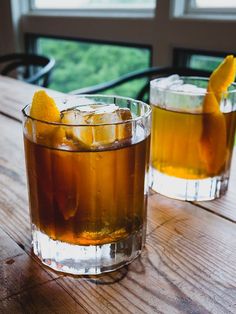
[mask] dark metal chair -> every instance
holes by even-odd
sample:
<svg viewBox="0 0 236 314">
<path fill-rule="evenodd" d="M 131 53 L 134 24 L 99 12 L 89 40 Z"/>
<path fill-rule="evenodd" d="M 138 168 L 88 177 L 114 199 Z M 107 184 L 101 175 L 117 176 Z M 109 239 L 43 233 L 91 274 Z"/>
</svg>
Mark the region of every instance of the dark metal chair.
<svg viewBox="0 0 236 314">
<path fill-rule="evenodd" d="M 203 70 L 199 70 L 187 68 L 177 67 L 153 67 L 142 70 L 136 71 L 122 76 L 118 78 L 111 81 L 92 86 L 75 90 L 70 92 L 70 94 L 94 94 L 102 92 L 121 85 L 134 80 L 143 78 L 147 78 L 147 81 L 141 89 L 141 90 L 137 91 L 136 99 L 146 101 L 148 100 L 149 86 L 151 79 L 155 78 L 168 76 L 172 74 L 178 74 L 182 76 L 196 76 L 209 77 L 211 72 Z"/>
<path fill-rule="evenodd" d="M 45 87 L 47 87 L 49 83 L 51 73 L 55 63 L 54 59 L 39 55 L 32 54 L 16 53 L 5 55 L 0 56 L 0 65 L 1 67 L 0 74 L 5 76 L 9 76 L 14 71 L 16 71 L 16 76 L 14 77 L 21 79 L 26 82 L 33 84 L 39 85 Z"/>
</svg>

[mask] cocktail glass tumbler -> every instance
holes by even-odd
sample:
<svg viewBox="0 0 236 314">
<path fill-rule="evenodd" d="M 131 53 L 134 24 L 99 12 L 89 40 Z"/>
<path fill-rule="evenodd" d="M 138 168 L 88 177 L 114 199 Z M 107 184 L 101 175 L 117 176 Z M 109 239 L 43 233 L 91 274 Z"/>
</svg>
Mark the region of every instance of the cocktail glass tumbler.
<svg viewBox="0 0 236 314">
<path fill-rule="evenodd" d="M 76 124 L 56 123 L 37 120 L 30 116 L 30 106 L 26 106 L 23 110 L 23 120 L 25 151 L 33 241 L 33 251 L 44 264 L 58 271 L 74 274 L 98 274 L 115 270 L 130 262 L 140 254 L 145 240 L 148 181 L 149 145 L 151 122 L 151 110 L 150 106 L 142 102 L 127 98 L 112 96 L 76 96 L 73 100 L 74 111 L 72 115 L 77 115 L 77 107 L 86 100 L 94 106 L 99 106 L 103 108 L 100 115 L 92 116 L 90 112 L 82 111 L 82 118 L 87 117 L 86 123 Z M 119 114 L 123 119 L 118 121 L 113 112 L 109 115 L 111 103 L 119 109 Z M 62 100 L 64 104 L 71 102 L 71 98 Z M 61 114 L 66 116 L 69 112 L 64 110 Z"/>
<path fill-rule="evenodd" d="M 235 83 L 231 85 L 228 91 L 220 94 L 215 94 L 207 92 L 208 79 L 197 77 L 180 77 L 177 83 L 182 82 L 182 86 L 171 85 L 166 87 L 161 78 L 151 81 L 150 88 L 150 100 L 153 111 L 151 149 L 151 159 L 150 186 L 156 191 L 163 195 L 182 200 L 195 201 L 213 200 L 225 194 L 228 187 L 231 160 L 234 143 L 235 128 L 236 122 L 236 88 Z"/>
</svg>

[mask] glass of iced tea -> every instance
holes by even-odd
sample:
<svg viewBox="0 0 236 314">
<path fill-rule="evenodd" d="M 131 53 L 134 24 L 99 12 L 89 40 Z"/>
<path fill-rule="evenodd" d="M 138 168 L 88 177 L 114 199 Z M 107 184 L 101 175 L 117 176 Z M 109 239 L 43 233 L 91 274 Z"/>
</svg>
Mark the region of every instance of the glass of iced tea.
<svg viewBox="0 0 236 314">
<path fill-rule="evenodd" d="M 208 79 L 195 77 L 180 77 L 177 75 L 173 75 L 167 78 L 161 78 L 151 81 L 150 90 L 150 100 L 153 110 L 151 152 L 151 158 L 150 185 L 156 191 L 164 195 L 178 199 L 192 201 L 211 200 L 219 197 L 226 192 L 228 185 L 236 122 L 236 88 L 235 83 L 231 85 L 228 91 L 217 95 L 206 91 L 208 84 Z M 206 96 L 208 101 L 206 106 Z"/>
<path fill-rule="evenodd" d="M 30 105 L 23 109 L 23 119 L 26 165 L 28 181 L 29 199 L 32 225 L 33 247 L 34 252 L 44 264 L 58 271 L 75 274 L 99 274 L 117 269 L 124 265 L 129 263 L 140 254 L 145 240 L 147 198 L 148 186 L 149 143 L 151 123 L 151 110 L 150 106 L 142 102 L 131 99 L 113 96 L 73 96 L 67 99 L 55 100 L 57 105 L 61 109 L 59 122 L 51 122 L 35 119 L 30 116 Z"/>
</svg>

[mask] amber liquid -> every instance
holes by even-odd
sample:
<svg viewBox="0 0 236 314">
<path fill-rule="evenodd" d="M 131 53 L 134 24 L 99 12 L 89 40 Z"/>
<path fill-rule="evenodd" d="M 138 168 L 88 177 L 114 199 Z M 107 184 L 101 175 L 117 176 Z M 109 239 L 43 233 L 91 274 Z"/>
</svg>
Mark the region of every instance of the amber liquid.
<svg viewBox="0 0 236 314">
<path fill-rule="evenodd" d="M 152 106 L 153 112 L 151 150 L 151 165 L 153 169 L 168 175 L 188 179 L 200 179 L 217 176 L 228 170 L 230 163 L 234 141 L 234 137 L 236 121 L 236 112 L 215 114 L 207 113 L 189 113 L 166 110 L 156 106 Z M 221 130 L 223 124 L 224 131 Z"/>
<path fill-rule="evenodd" d="M 29 194 L 32 222 L 39 230 L 53 239 L 81 245 L 94 245 L 115 242 L 142 228 L 146 212 L 145 178 L 148 166 L 148 138 L 141 142 L 117 149 L 98 151 L 70 151 L 48 148 L 30 141 L 25 136 L 26 165 L 28 176 Z"/>
</svg>

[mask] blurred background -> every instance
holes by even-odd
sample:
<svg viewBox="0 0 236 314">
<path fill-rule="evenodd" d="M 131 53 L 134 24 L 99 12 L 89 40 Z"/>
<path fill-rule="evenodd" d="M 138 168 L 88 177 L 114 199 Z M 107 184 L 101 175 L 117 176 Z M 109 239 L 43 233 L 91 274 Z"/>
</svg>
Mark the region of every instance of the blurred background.
<svg viewBox="0 0 236 314">
<path fill-rule="evenodd" d="M 196 69 L 213 70 L 226 54 L 236 53 L 235 31 L 236 27 L 236 0 L 230 0 L 71 0 L 0 0 L 0 55 L 17 52 L 23 52 L 41 54 L 55 59 L 56 64 L 48 87 L 59 91 L 66 92 L 112 80 L 131 72 L 144 69 L 153 66 L 183 66 Z M 143 79 L 127 83 L 110 91 L 114 93 L 132 97 L 143 84 Z"/>
</svg>

